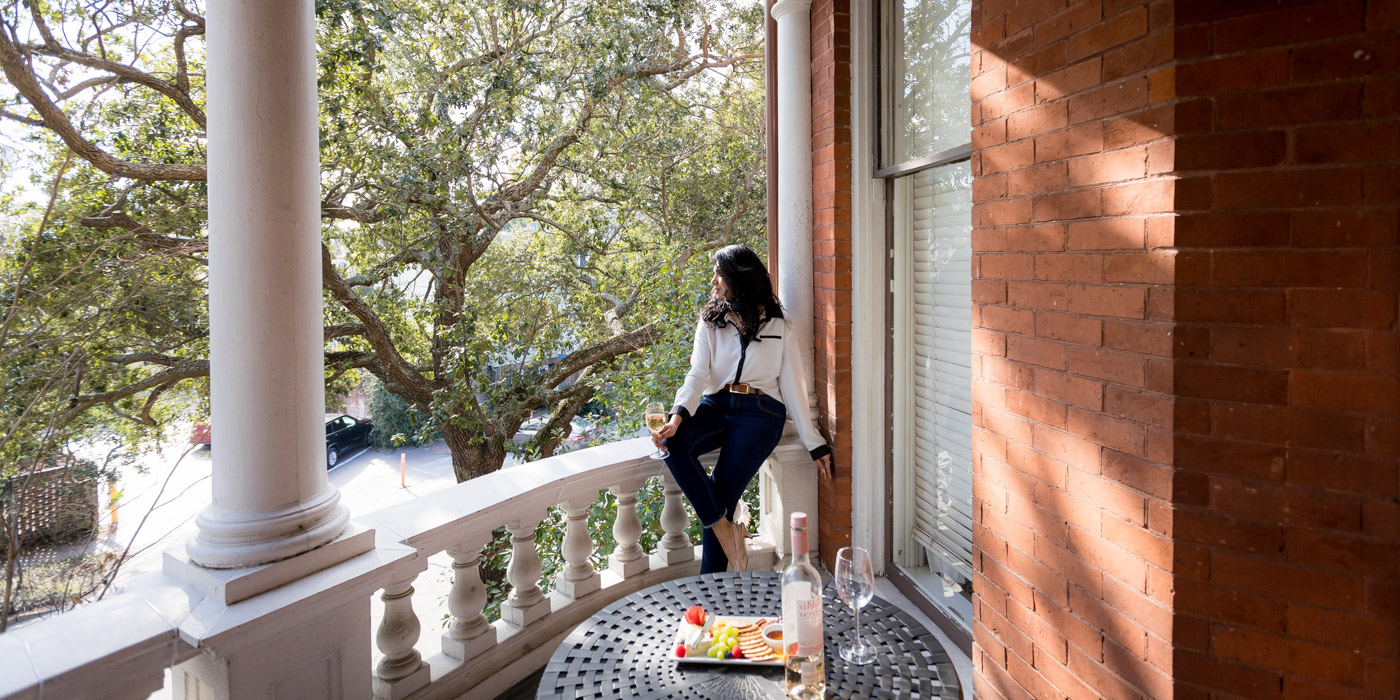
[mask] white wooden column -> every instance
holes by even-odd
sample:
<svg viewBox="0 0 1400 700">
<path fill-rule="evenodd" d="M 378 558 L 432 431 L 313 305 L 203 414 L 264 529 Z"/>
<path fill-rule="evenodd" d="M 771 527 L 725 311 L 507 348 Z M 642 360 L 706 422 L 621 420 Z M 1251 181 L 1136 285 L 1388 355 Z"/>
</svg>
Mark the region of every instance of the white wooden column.
<svg viewBox="0 0 1400 700">
<path fill-rule="evenodd" d="M 889 278 L 885 268 L 891 251 L 886 244 L 885 219 L 885 181 L 873 177 L 879 165 L 876 161 L 876 122 L 878 100 L 876 39 L 877 31 L 872 4 L 877 0 L 856 0 L 851 5 L 852 107 L 853 308 L 852 357 L 852 543 L 873 552 L 885 552 L 886 531 L 883 519 L 887 511 L 885 478 L 886 432 L 886 369 L 885 340 L 892 331 L 885 321 Z M 884 575 L 884 556 L 871 557 L 876 576 Z"/>
<path fill-rule="evenodd" d="M 813 338 L 814 306 L 812 221 L 813 217 L 811 51 L 810 14 L 811 0 L 777 0 L 770 9 L 777 26 L 776 76 L 778 127 L 777 152 L 778 165 L 777 204 L 779 259 L 779 297 L 800 346 L 804 372 L 811 378 L 815 366 Z M 797 445 L 799 468 L 787 468 L 777 454 L 785 449 L 781 444 L 763 468 L 760 484 L 762 514 L 760 521 L 761 534 L 776 544 L 780 564 L 788 561 L 787 514 L 809 503 L 814 509 L 818 498 L 817 475 L 789 420 L 784 443 Z M 817 393 L 809 393 L 809 409 L 815 420 Z M 812 537 L 813 546 L 820 538 Z"/>
<path fill-rule="evenodd" d="M 779 260 L 779 296 L 795 335 L 800 340 L 805 368 L 810 372 L 813 367 L 813 327 L 812 164 L 810 22 L 811 0 L 777 0 L 770 11 L 777 24 L 777 46 L 778 176 L 777 193 Z"/>
<path fill-rule="evenodd" d="M 207 45 L 209 205 L 209 284 L 212 422 L 215 448 L 211 504 L 198 515 L 198 535 L 188 546 L 189 559 L 205 568 L 234 569 L 285 559 L 326 544 L 344 532 L 348 516 L 336 489 L 326 482 L 316 55 L 313 0 L 241 0 L 209 2 Z"/>
</svg>

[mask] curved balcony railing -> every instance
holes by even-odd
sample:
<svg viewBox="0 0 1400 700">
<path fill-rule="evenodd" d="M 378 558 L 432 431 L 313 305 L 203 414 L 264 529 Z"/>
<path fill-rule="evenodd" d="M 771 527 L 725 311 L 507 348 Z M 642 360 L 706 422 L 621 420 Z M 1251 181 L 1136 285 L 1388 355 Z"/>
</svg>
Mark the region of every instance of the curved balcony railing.
<svg viewBox="0 0 1400 700">
<path fill-rule="evenodd" d="M 664 476 L 664 464 L 644 456 L 650 448 L 649 440 L 634 440 L 603 445 L 503 470 L 358 519 L 358 523 L 375 529 L 379 537 L 413 547 L 424 569 L 427 557 L 445 551 L 451 556 L 453 577 L 446 605 L 451 617 L 441 638 L 441 653 L 428 658 L 425 666 L 416 647 L 421 627 L 413 608 L 411 580 L 392 581 L 382 592 L 384 608 L 376 639 L 383 656 L 375 666 L 375 695 L 399 698 L 423 689 L 422 697 L 494 696 L 541 666 L 568 631 L 608 602 L 650 583 L 698 572 L 694 547 L 685 532 L 688 521 L 679 489 L 665 476 L 665 500 L 660 520 L 664 534 L 653 553 L 644 552 L 638 544 L 643 531 L 636 510 L 636 495 L 648 479 Z M 502 525 L 511 533 L 511 555 L 506 575 L 511 587 L 499 620 L 490 623 L 483 614 L 488 599 L 479 572 L 481 552 Z M 537 525 L 556 504 L 568 514 L 561 553 L 564 562 L 549 595 L 540 589 L 540 558 L 535 545 Z M 587 517 L 602 490 L 613 492 L 617 509 L 613 533 L 617 545 L 604 571 L 595 570 Z"/>
<path fill-rule="evenodd" d="M 507 469 L 354 519 L 355 526 L 375 529 L 376 550 L 348 563 L 333 579 L 354 583 L 346 590 L 379 590 L 382 603 L 373 644 L 378 649 L 367 688 L 347 690 L 346 696 L 396 698 L 494 697 L 540 668 L 571 629 L 608 603 L 651 584 L 699 572 L 698 552 L 686 533 L 689 521 L 680 492 L 661 462 L 647 458 L 651 442 L 646 438 L 605 444 Z M 222 607 L 160 573 L 137 579 L 122 594 L 0 637 L 0 698 L 78 697 L 99 689 L 107 697 L 146 697 L 161 688 L 165 671 L 196 657 L 213 629 L 225 645 L 232 635 L 249 634 L 275 616 L 290 620 L 297 607 L 325 606 L 325 572 L 286 584 L 276 604 L 261 600 L 277 591 Z M 509 593 L 495 622 L 484 616 L 487 597 L 480 573 L 482 550 L 501 526 L 510 531 Z M 540 587 L 541 559 L 535 543 L 537 525 L 556 504 L 567 514 L 560 553 L 563 563 L 548 594 Z M 614 549 L 602 570 L 594 567 L 587 515 L 603 490 L 615 494 Z M 663 479 L 662 535 L 651 553 L 640 548 L 643 531 L 636 509 L 638 491 L 652 478 Z M 444 552 L 450 557 L 452 574 L 444 625 L 437 600 L 415 600 L 414 584 L 429 567 L 428 559 Z M 784 463 L 810 463 L 800 445 L 783 444 L 764 468 L 765 506 L 784 500 L 774 473 Z M 773 566 L 777 551 L 763 534 L 750 547 L 751 567 Z M 442 628 L 440 638 L 420 645 L 423 630 Z M 191 682 L 175 669 L 175 696 Z M 415 607 L 428 611 L 425 625 Z M 74 646 L 74 638 L 96 641 Z"/>
</svg>

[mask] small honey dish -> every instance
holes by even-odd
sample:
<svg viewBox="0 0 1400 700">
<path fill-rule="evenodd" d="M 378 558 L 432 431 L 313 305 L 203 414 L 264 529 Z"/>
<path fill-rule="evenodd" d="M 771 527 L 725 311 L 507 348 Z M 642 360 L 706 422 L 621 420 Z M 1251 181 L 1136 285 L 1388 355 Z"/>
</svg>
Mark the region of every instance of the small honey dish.
<svg viewBox="0 0 1400 700">
<path fill-rule="evenodd" d="M 783 648 L 783 627 L 782 623 L 773 623 L 764 627 L 762 631 L 762 636 L 766 644 L 772 649 L 777 652 L 781 652 Z"/>
</svg>

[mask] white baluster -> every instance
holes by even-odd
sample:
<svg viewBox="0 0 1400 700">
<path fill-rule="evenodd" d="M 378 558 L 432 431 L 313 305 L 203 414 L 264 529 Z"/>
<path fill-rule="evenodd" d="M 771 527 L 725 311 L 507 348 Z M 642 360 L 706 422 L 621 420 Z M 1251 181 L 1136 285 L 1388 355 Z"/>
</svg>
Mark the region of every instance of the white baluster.
<svg viewBox="0 0 1400 700">
<path fill-rule="evenodd" d="M 550 604 L 538 584 L 542 569 L 536 549 L 536 529 L 540 519 L 535 519 L 515 521 L 507 525 L 512 540 L 512 555 L 507 571 L 507 577 L 512 587 L 509 597 L 501 606 L 501 619 L 519 626 L 525 626 L 546 615 L 550 610 Z"/>
<path fill-rule="evenodd" d="M 588 530 L 588 514 L 592 501 L 581 496 L 576 499 L 562 504 L 567 514 L 567 524 L 562 550 L 566 564 L 556 579 L 555 590 L 571 598 L 577 599 L 601 588 L 601 577 L 590 560 L 595 549 Z"/>
<path fill-rule="evenodd" d="M 613 532 L 617 546 L 609 560 L 609 569 L 619 576 L 625 578 L 646 571 L 650 568 L 650 562 L 638 543 L 642 530 L 636 507 L 638 491 L 642 485 L 642 481 L 634 480 L 619 485 L 611 489 L 616 497 L 617 514 L 614 525 Z"/>
<path fill-rule="evenodd" d="M 385 655 L 376 667 L 373 680 L 375 698 L 395 699 L 404 697 L 428 684 L 430 680 L 430 670 L 415 647 L 421 631 L 420 622 L 412 607 L 413 583 L 416 573 L 412 577 L 394 581 L 384 588 L 381 597 L 384 604 L 384 615 L 376 634 L 376 645 Z"/>
<path fill-rule="evenodd" d="M 448 609 L 452 616 L 452 620 L 442 638 L 442 651 L 448 656 L 461 660 L 473 658 L 493 646 L 497 640 L 494 630 L 483 613 L 487 600 L 487 593 L 481 579 L 479 566 L 481 549 L 490 541 L 490 532 L 464 540 L 458 547 L 447 550 L 453 561 L 453 583 L 448 598 Z"/>
<path fill-rule="evenodd" d="M 690 521 L 682 500 L 682 491 L 668 472 L 661 475 L 664 492 L 664 503 L 660 521 L 665 534 L 658 545 L 656 555 L 669 565 L 694 560 L 694 546 L 686 531 Z"/>
</svg>

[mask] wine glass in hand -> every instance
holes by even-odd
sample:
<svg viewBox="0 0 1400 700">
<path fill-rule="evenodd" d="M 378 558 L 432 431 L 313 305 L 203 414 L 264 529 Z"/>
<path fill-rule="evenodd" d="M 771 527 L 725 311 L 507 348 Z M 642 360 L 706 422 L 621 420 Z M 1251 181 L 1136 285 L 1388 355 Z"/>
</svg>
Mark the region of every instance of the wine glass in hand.
<svg viewBox="0 0 1400 700">
<path fill-rule="evenodd" d="M 646 426 L 654 435 L 662 429 L 666 424 L 667 420 L 665 404 L 659 402 L 651 402 L 647 404 L 645 414 Z M 658 447 L 657 451 L 648 456 L 654 459 L 665 459 L 669 457 L 669 452 L 663 448 Z"/>
<path fill-rule="evenodd" d="M 840 657 L 851 664 L 864 665 L 874 660 L 876 653 L 875 646 L 864 641 L 861 635 L 859 619 L 860 609 L 869 603 L 874 593 L 874 578 L 869 553 L 860 547 L 844 547 L 838 551 L 835 574 L 835 580 L 839 597 L 853 609 L 854 621 L 855 639 L 839 646 Z"/>
</svg>

